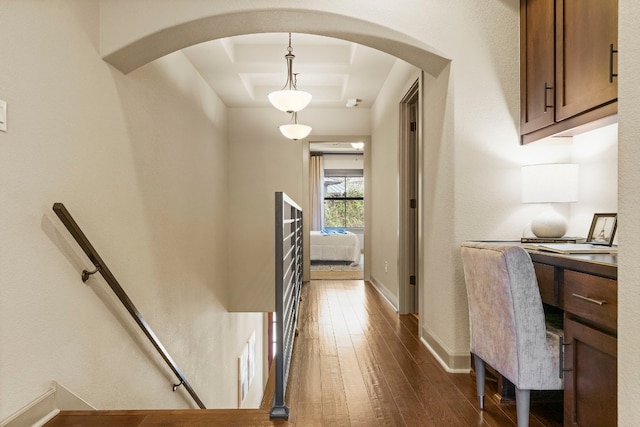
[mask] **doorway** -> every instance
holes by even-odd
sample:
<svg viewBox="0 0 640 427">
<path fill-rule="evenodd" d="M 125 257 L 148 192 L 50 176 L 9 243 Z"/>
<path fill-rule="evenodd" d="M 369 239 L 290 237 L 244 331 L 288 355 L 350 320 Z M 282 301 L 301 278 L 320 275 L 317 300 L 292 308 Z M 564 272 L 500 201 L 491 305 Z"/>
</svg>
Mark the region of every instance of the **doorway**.
<svg viewBox="0 0 640 427">
<path fill-rule="evenodd" d="M 370 143 L 370 136 L 355 136 L 346 138 L 342 136 L 320 136 L 309 141 L 309 196 L 310 216 L 309 226 L 310 278 L 314 280 L 368 280 L 368 265 L 365 259 L 368 255 L 366 248 L 368 242 L 366 225 L 370 214 L 370 158 L 368 150 Z M 322 236 L 318 236 L 320 229 Z M 313 199 L 319 199 L 316 203 Z"/>
<path fill-rule="evenodd" d="M 399 195 L 399 244 L 400 266 L 399 272 L 400 302 L 400 314 L 419 314 L 420 310 L 419 273 L 419 249 L 420 187 L 419 182 L 420 160 L 420 105 L 419 101 L 420 83 L 417 79 L 400 102 L 399 177 L 400 190 Z"/>
</svg>

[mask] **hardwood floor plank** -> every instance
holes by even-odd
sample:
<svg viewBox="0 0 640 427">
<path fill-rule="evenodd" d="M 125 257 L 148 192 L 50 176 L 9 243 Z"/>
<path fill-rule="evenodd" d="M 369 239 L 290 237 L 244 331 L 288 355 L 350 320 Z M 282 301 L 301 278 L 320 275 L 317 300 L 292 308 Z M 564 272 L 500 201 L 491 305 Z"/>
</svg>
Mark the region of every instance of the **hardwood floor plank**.
<svg viewBox="0 0 640 427">
<path fill-rule="evenodd" d="M 72 427 L 76 426 L 97 427 L 102 427 L 118 425 L 124 427 L 139 427 L 144 420 L 146 416 L 145 414 L 110 414 L 104 413 L 94 416 L 87 416 L 86 411 L 82 411 L 82 413 L 73 413 L 70 411 L 63 411 L 50 421 L 46 423 L 46 427 Z"/>
<path fill-rule="evenodd" d="M 361 374 L 355 350 L 353 347 L 339 347 L 338 349 L 342 374 L 342 379 L 346 397 L 350 425 L 355 426 L 371 426 L 377 424 L 377 420 L 376 415 L 370 401 L 369 394 Z"/>
<path fill-rule="evenodd" d="M 322 396 L 319 353 L 317 340 L 311 339 L 305 339 L 302 343 L 301 348 L 303 349 L 300 370 L 295 374 L 300 375 L 299 389 L 296 396 L 292 396 L 292 400 L 297 400 L 296 409 L 297 413 L 295 421 L 301 425 L 316 426 L 322 426 Z"/>
<path fill-rule="evenodd" d="M 268 412 L 263 410 L 229 410 L 137 410 L 131 411 L 127 410 L 95 411 L 63 411 L 57 416 L 46 424 L 47 427 L 111 427 L 115 426 L 122 427 L 166 427 L 179 426 L 206 427 L 222 425 L 231 427 L 270 426 L 286 426 L 290 424 L 285 420 L 269 420 Z"/>
<path fill-rule="evenodd" d="M 415 360 L 433 359 L 424 346 L 416 340 L 414 336 L 407 336 L 408 330 L 395 318 L 385 315 L 376 329 L 384 343 L 388 346 L 412 389 L 431 418 L 438 425 L 456 425 L 461 422 L 452 414 L 442 398 L 442 391 L 450 389 L 455 392 L 453 384 L 449 382 L 450 388 L 438 389 L 431 384 L 430 377 L 433 372 L 425 372 Z M 378 310 L 390 311 L 383 305 L 379 305 Z M 434 367 L 436 373 L 441 370 Z"/>
<path fill-rule="evenodd" d="M 396 404 L 393 394 L 386 381 L 385 375 L 377 361 L 371 347 L 368 345 L 362 348 L 357 352 L 357 356 L 360 367 L 360 373 L 366 386 L 373 410 L 378 421 L 377 425 L 384 426 L 405 426 L 406 424 Z"/>
<path fill-rule="evenodd" d="M 346 394 L 343 381 L 343 374 L 339 357 L 337 356 L 326 356 L 321 358 L 322 392 L 322 409 L 323 421 L 326 425 L 339 426 L 349 426 L 350 422 L 349 418 L 345 418 L 344 414 L 349 414 Z"/>
<path fill-rule="evenodd" d="M 362 323 L 368 322 L 373 326 L 367 336 L 367 342 L 381 369 L 384 374 L 385 380 L 390 390 L 396 406 L 406 425 L 410 426 L 419 425 L 436 425 L 429 414 L 425 412 L 416 394 L 391 351 L 380 334 L 377 328 L 387 326 L 386 317 L 378 308 L 374 303 L 368 306 L 368 314 L 359 316 Z"/>
<path fill-rule="evenodd" d="M 302 355 L 300 349 L 303 341 L 299 338 L 294 341 L 294 348 L 290 364 L 288 384 L 286 389 L 285 402 L 289 408 L 289 417 L 288 421 L 293 425 L 296 425 L 296 416 L 299 411 L 297 407 L 298 402 L 297 397 L 299 395 L 300 383 L 302 364 Z"/>
<path fill-rule="evenodd" d="M 138 427 L 157 427 L 178 426 L 201 427 L 221 426 L 230 427 L 246 427 L 250 426 L 254 427 L 265 426 L 286 426 L 291 425 L 285 420 L 269 420 L 268 412 L 257 410 L 215 410 L 209 411 L 192 410 L 187 412 L 179 411 L 157 411 L 148 415 Z M 116 426 L 119 424 L 110 424 Z M 175 422 L 179 419 L 179 423 Z"/>
</svg>

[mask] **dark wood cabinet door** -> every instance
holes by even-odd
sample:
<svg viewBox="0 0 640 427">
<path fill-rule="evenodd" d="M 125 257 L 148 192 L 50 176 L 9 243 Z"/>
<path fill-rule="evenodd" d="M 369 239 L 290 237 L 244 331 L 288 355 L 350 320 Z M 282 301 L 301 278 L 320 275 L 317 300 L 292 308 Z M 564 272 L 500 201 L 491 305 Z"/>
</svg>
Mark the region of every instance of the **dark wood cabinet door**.
<svg viewBox="0 0 640 427">
<path fill-rule="evenodd" d="M 554 0 L 521 0 L 521 133 L 526 134 L 550 125 L 555 121 L 553 108 L 555 85 L 554 49 L 555 45 L 554 31 L 555 27 L 554 11 Z"/>
<path fill-rule="evenodd" d="M 556 0 L 556 79 L 557 89 L 555 94 L 556 98 L 555 120 L 560 121 L 609 103 L 615 102 L 617 98 L 617 78 L 613 76 L 617 71 L 617 50 L 618 0 Z"/>
<path fill-rule="evenodd" d="M 613 336 L 599 331 L 567 317 L 564 324 L 565 340 L 568 345 L 565 347 L 564 418 L 564 426 L 617 426 L 617 339 Z"/>
</svg>

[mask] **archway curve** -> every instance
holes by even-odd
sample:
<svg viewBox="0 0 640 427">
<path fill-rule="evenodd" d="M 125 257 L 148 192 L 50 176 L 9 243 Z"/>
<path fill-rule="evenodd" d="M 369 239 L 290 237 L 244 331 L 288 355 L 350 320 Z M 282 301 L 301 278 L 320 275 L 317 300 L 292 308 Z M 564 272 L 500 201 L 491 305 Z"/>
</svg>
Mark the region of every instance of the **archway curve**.
<svg viewBox="0 0 640 427">
<path fill-rule="evenodd" d="M 104 56 L 104 60 L 126 74 L 160 57 L 198 43 L 238 35 L 273 32 L 293 32 L 313 34 L 346 40 L 379 50 L 401 59 L 436 77 L 451 61 L 427 45 L 398 31 L 370 22 L 350 16 L 327 12 L 300 9 L 276 10 L 271 9 L 247 11 L 215 15 L 178 24 L 147 35 Z"/>
</svg>

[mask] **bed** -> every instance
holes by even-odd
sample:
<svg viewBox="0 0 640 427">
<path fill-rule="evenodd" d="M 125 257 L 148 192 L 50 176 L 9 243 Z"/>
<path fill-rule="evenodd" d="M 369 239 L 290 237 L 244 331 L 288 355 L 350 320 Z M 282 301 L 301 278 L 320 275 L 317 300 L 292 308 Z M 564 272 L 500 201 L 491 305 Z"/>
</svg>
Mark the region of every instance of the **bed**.
<svg viewBox="0 0 640 427">
<path fill-rule="evenodd" d="M 348 262 L 354 265 L 360 263 L 360 245 L 358 236 L 351 232 L 344 230 L 324 230 L 320 231 L 310 231 L 310 258 L 312 262 L 325 261 L 341 261 Z"/>
</svg>

